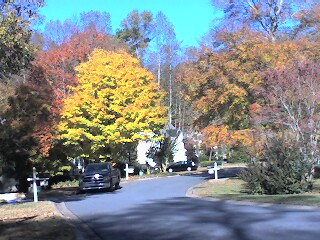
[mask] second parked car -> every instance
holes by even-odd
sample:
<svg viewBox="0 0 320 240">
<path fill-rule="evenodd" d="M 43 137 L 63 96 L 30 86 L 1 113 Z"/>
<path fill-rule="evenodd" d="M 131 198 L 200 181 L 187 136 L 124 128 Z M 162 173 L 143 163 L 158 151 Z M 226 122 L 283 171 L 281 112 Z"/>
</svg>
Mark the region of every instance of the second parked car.
<svg viewBox="0 0 320 240">
<path fill-rule="evenodd" d="M 191 161 L 192 162 L 186 161 L 179 161 L 181 162 L 176 162 L 168 166 L 166 170 L 171 173 L 171 172 L 184 171 L 192 171 L 197 170 L 198 166 L 195 162 Z"/>
</svg>

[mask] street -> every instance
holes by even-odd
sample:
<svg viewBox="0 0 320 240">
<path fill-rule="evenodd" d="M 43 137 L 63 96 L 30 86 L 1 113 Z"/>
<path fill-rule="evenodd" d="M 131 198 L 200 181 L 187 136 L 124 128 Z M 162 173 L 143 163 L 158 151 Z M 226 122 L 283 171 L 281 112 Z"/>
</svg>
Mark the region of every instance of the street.
<svg viewBox="0 0 320 240">
<path fill-rule="evenodd" d="M 259 239 L 264 240 L 288 239 L 293 240 L 318 239 L 320 232 L 320 213 L 319 209 L 272 206 L 263 207 L 261 206 L 229 203 L 221 200 L 211 201 L 186 197 L 186 191 L 192 186 L 202 182 L 205 178 L 195 175 L 189 175 L 130 182 L 123 184 L 123 188 L 112 192 L 107 192 L 87 194 L 84 198 L 70 201 L 65 203 L 67 208 L 89 226 L 99 239 L 128 240 L 163 240 L 168 239 L 172 240 L 187 239 L 193 240 L 214 239 L 255 240 Z"/>
</svg>

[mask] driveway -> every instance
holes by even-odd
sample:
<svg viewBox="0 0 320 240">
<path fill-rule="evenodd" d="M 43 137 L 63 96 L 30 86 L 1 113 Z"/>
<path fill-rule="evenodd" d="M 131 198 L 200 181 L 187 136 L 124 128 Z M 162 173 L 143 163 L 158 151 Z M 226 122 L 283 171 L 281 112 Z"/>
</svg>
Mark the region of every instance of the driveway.
<svg viewBox="0 0 320 240">
<path fill-rule="evenodd" d="M 190 240 L 204 239 L 215 240 L 237 240 L 271 240 L 282 239 L 299 240 L 318 239 L 320 235 L 320 209 L 299 209 L 276 206 L 263 206 L 236 204 L 218 200 L 214 201 L 186 197 L 187 188 L 204 181 L 203 177 L 196 175 L 190 176 L 180 176 L 140 181 L 130 182 L 123 184 L 123 188 L 113 192 L 88 194 L 78 199 L 74 199 L 65 203 L 67 208 L 81 220 L 88 228 L 83 232 L 89 233 L 90 229 L 96 239 L 129 240 Z"/>
</svg>

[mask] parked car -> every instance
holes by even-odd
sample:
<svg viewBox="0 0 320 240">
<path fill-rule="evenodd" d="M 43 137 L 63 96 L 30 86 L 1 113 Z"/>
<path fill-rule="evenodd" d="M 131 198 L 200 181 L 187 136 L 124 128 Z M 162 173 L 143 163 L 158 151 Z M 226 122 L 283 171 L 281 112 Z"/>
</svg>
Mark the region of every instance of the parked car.
<svg viewBox="0 0 320 240">
<path fill-rule="evenodd" d="M 112 164 L 110 163 L 91 163 L 86 166 L 86 167 L 80 178 L 79 184 L 80 190 L 82 192 L 87 190 L 98 189 L 102 189 L 113 190 L 114 188 L 118 189 L 120 185 L 120 181 L 121 177 L 119 169 L 113 168 Z"/>
<path fill-rule="evenodd" d="M 191 161 L 192 162 L 186 161 L 179 161 L 181 162 L 176 162 L 168 166 L 166 170 L 171 173 L 171 172 L 184 171 L 192 171 L 197 170 L 198 166 L 195 162 Z"/>
</svg>

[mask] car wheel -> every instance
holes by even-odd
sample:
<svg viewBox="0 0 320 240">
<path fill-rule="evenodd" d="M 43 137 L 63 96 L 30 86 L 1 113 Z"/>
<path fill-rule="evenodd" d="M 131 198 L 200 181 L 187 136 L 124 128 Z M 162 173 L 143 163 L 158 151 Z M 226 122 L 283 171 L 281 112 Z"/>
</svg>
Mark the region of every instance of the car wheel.
<svg viewBox="0 0 320 240">
<path fill-rule="evenodd" d="M 110 192 L 114 190 L 114 185 L 112 179 L 110 181 L 110 187 L 108 189 Z"/>
<path fill-rule="evenodd" d="M 87 192 L 85 190 L 81 189 L 79 189 L 78 192 L 78 194 L 85 194 Z"/>
<path fill-rule="evenodd" d="M 187 167 L 187 171 L 191 171 L 191 167 Z"/>
<path fill-rule="evenodd" d="M 115 185 L 115 189 L 119 189 L 120 187 L 120 178 L 118 178 L 118 180 L 116 184 Z"/>
<path fill-rule="evenodd" d="M 171 173 L 173 172 L 173 169 L 171 168 L 169 168 L 168 172 Z"/>
</svg>

